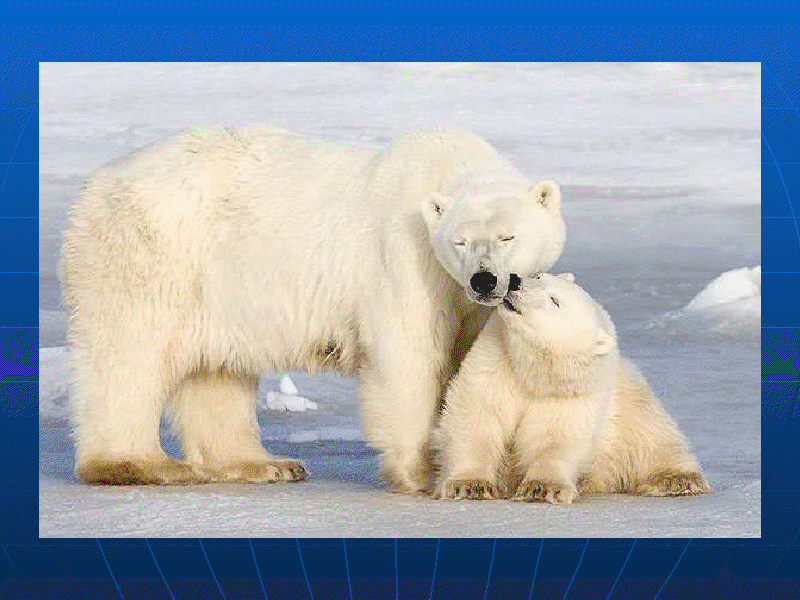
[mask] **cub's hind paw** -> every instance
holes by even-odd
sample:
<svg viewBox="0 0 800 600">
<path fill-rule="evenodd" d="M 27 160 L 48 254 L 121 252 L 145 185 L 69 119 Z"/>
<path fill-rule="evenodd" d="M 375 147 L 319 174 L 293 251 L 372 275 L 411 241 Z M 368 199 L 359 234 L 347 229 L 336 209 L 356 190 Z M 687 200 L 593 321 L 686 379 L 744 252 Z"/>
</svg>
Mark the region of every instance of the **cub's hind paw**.
<svg viewBox="0 0 800 600">
<path fill-rule="evenodd" d="M 514 501 L 537 502 L 546 502 L 556 504 L 571 504 L 579 495 L 575 486 L 567 482 L 548 481 L 538 480 L 525 480 L 519 486 L 513 498 Z"/>
<path fill-rule="evenodd" d="M 440 491 L 435 497 L 442 499 L 490 500 L 499 498 L 498 490 L 496 485 L 486 480 L 480 479 L 451 479 L 444 482 L 440 487 Z"/>
<path fill-rule="evenodd" d="M 680 496 L 697 495 L 712 492 L 713 488 L 708 483 L 705 477 L 699 472 L 660 471 L 652 475 L 645 481 L 635 486 L 633 493 L 650 496 Z"/>
</svg>

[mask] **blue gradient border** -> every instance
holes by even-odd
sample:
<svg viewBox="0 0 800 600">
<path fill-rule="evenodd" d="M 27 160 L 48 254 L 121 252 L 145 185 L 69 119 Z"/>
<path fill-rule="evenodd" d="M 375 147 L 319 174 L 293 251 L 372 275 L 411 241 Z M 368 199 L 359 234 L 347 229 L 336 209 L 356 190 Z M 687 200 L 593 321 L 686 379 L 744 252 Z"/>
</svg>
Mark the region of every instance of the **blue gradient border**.
<svg viewBox="0 0 800 600">
<path fill-rule="evenodd" d="M 681 13 L 668 3 L 547 3 L 534 10 L 519 4 L 419 5 L 404 11 L 398 3 L 368 3 L 357 9 L 338 3 L 285 3 L 273 11 L 249 2 L 197 6 L 174 3 L 25 3 L 0 9 L 0 123 L 0 531 L 0 598 L 246 599 L 473 598 L 725 599 L 796 598 L 800 581 L 800 403 L 800 84 L 800 29 L 785 24 L 797 22 L 800 14 L 789 2 L 764 9 L 761 3 L 715 4 L 713 10 L 696 3 L 681 3 Z M 761 540 L 560 539 L 546 540 L 393 540 L 340 539 L 212 540 L 38 540 L 38 61 L 155 61 L 352 60 L 758 61 L 762 63 L 762 224 L 763 266 L 762 409 L 763 519 Z M 567 27 L 506 25 L 510 23 L 571 23 Z M 414 25 L 423 19 L 435 25 Z"/>
</svg>

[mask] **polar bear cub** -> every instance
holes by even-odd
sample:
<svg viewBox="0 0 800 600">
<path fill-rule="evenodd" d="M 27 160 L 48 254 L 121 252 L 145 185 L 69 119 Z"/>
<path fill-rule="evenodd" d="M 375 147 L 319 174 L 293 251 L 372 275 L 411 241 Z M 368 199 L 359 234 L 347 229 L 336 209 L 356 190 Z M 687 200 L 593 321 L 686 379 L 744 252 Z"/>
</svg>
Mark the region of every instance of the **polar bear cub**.
<svg viewBox="0 0 800 600">
<path fill-rule="evenodd" d="M 433 438 L 441 468 L 433 492 L 439 498 L 487 499 L 501 497 L 531 502 L 572 503 L 580 492 L 625 492 L 656 496 L 680 496 L 712 491 L 690 451 L 686 440 L 635 367 L 619 355 L 613 323 L 604 309 L 574 282 L 571 274 L 541 274 L 511 282 L 510 290 L 471 348 L 447 392 L 444 412 Z"/>
</svg>

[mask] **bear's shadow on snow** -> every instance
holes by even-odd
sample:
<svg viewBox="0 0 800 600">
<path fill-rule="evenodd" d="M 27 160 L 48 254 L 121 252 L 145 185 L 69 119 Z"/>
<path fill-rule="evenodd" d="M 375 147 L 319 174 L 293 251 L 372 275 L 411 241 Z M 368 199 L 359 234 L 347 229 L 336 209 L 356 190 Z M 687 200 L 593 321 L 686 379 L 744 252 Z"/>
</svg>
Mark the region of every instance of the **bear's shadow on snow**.
<svg viewBox="0 0 800 600">
<path fill-rule="evenodd" d="M 308 480 L 316 482 L 320 480 L 357 483 L 369 488 L 382 489 L 387 487 L 379 476 L 378 463 L 378 453 L 366 445 L 364 441 L 331 440 L 297 443 L 263 439 L 264 446 L 273 454 L 303 460 L 311 474 Z M 78 482 L 74 474 L 74 448 L 69 436 L 69 427 L 63 420 L 40 422 L 39 448 L 40 476 L 63 481 Z M 180 458 L 180 441 L 168 428 L 162 428 L 161 433 L 162 446 L 171 457 Z M 199 487 L 214 488 L 214 483 Z"/>
</svg>

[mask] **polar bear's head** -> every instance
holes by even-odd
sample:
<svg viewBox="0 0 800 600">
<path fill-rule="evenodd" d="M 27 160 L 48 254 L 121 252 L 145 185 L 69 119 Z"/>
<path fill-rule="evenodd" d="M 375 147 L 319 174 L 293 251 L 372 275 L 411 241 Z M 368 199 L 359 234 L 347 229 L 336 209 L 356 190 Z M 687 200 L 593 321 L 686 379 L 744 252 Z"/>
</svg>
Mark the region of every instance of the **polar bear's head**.
<svg viewBox="0 0 800 600">
<path fill-rule="evenodd" d="M 488 305 L 499 305 L 507 291 L 511 274 L 531 274 L 549 269 L 559 257 L 564 247 L 565 228 L 560 209 L 561 194 L 558 185 L 551 181 L 542 181 L 529 188 L 508 192 L 491 191 L 487 193 L 457 192 L 451 197 L 434 192 L 422 201 L 422 213 L 427 225 L 431 244 L 437 260 L 465 290 L 470 301 Z"/>
<path fill-rule="evenodd" d="M 537 356 L 543 349 L 550 357 L 569 356 L 569 361 L 589 363 L 595 358 L 607 355 L 616 348 L 616 339 L 614 326 L 608 314 L 588 293 L 575 283 L 571 273 L 557 275 L 543 274 L 521 278 L 512 278 L 510 289 L 498 310 L 499 314 L 505 325 L 508 339 L 522 347 L 535 349 L 526 353 L 530 356 Z"/>
</svg>

